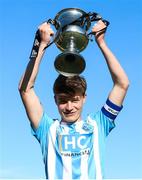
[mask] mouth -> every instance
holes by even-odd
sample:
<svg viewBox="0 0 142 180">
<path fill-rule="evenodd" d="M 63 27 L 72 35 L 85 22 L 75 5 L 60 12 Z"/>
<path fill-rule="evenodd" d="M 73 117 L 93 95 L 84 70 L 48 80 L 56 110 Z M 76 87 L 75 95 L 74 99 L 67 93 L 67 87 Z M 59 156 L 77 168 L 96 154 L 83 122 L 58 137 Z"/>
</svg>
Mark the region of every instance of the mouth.
<svg viewBox="0 0 142 180">
<path fill-rule="evenodd" d="M 66 116 L 72 116 L 76 114 L 76 112 L 64 112 L 62 113 Z"/>
</svg>

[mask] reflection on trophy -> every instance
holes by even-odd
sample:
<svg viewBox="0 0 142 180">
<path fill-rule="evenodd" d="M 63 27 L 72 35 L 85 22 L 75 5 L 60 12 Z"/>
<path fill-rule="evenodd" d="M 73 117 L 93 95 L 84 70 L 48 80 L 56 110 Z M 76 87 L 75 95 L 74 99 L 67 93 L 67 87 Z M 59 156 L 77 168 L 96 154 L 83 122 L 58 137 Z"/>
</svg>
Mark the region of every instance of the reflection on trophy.
<svg viewBox="0 0 142 180">
<path fill-rule="evenodd" d="M 56 70 L 61 74 L 65 76 L 70 76 L 77 75 L 81 74 L 84 70 L 86 65 L 85 61 L 82 55 L 78 54 L 82 51 L 87 47 L 89 40 L 89 34 L 86 32 L 89 30 L 92 21 L 96 21 L 102 19 L 101 16 L 96 13 L 87 13 L 80 9 L 74 8 L 66 8 L 57 13 L 57 14 L 54 19 L 54 20 L 49 19 L 48 22 L 54 25 L 57 31 L 55 35 L 55 38 L 51 45 L 54 41 L 56 45 L 62 52 L 62 53 L 58 55 L 55 59 L 54 65 Z"/>
</svg>

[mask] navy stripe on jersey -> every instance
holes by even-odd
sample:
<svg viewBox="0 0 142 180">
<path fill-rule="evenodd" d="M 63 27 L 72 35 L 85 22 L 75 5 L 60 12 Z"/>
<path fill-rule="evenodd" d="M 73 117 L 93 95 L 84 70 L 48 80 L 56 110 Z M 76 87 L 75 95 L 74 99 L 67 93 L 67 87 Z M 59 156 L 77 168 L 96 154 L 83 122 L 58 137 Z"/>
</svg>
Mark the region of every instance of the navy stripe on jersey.
<svg viewBox="0 0 142 180">
<path fill-rule="evenodd" d="M 105 104 L 102 108 L 101 111 L 102 109 L 103 114 L 110 118 L 110 119 L 114 120 L 117 116 L 123 107 L 124 106 L 120 106 L 116 105 L 113 103 L 108 99 L 107 100 Z"/>
</svg>

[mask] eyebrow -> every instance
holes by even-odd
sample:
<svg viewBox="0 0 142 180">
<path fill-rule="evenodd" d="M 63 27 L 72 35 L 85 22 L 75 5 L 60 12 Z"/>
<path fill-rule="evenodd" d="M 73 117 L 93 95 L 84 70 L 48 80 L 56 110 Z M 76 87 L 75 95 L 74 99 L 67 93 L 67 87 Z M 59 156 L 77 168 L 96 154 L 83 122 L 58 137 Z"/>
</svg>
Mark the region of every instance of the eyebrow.
<svg viewBox="0 0 142 180">
<path fill-rule="evenodd" d="M 80 96 L 76 96 L 71 99 L 75 100 L 80 100 Z"/>
<path fill-rule="evenodd" d="M 80 100 L 80 96 L 74 96 L 76 97 L 72 96 L 74 97 L 68 96 L 57 96 L 57 100 L 60 101 L 67 101 L 72 100 L 70 101 L 75 100 Z"/>
</svg>

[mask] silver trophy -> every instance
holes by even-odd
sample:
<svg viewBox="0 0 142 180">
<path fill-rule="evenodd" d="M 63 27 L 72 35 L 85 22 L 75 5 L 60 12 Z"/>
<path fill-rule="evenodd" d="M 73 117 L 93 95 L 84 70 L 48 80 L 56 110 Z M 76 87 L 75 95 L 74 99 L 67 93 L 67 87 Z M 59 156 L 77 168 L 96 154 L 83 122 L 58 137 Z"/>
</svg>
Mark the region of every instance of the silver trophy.
<svg viewBox="0 0 142 180">
<path fill-rule="evenodd" d="M 92 13 L 87 13 L 84 11 L 80 9 L 76 8 L 66 8 L 57 13 L 57 14 L 53 20 L 51 19 L 50 19 L 46 22 L 50 23 L 55 26 L 55 27 L 57 31 L 54 40 L 47 46 L 49 46 L 54 42 L 58 48 L 62 51 L 62 53 L 58 55 L 55 59 L 54 65 L 57 72 L 65 76 L 72 76 L 81 74 L 84 70 L 86 65 L 85 61 L 82 55 L 78 53 L 84 50 L 87 46 L 89 41 L 89 35 L 93 33 L 88 33 L 88 31 L 91 25 L 91 22 L 99 20 L 103 18 L 98 14 L 94 12 Z M 107 23 L 108 26 L 108 21 L 103 20 Z"/>
</svg>

